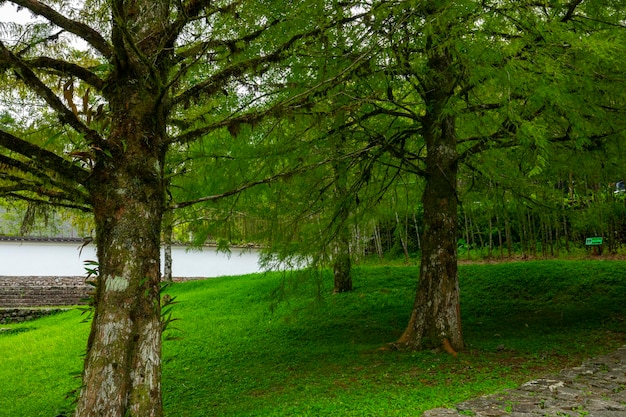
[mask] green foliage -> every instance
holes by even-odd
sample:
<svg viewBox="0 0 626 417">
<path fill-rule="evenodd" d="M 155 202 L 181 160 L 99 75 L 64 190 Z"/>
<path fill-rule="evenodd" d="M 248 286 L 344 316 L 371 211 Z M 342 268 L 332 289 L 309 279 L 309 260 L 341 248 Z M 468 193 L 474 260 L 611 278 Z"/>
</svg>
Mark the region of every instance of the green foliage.
<svg viewBox="0 0 626 417">
<path fill-rule="evenodd" d="M 273 273 L 175 283 L 165 292 L 178 302 L 172 309 L 179 322 L 167 332 L 173 337 L 165 341 L 163 379 L 165 416 L 235 416 L 338 415 L 342 416 L 383 415 L 412 416 L 430 408 L 451 405 L 477 395 L 490 393 L 569 366 L 575 366 L 588 357 L 624 344 L 624 305 L 626 262 L 543 261 L 485 265 L 461 265 L 460 270 L 462 312 L 468 349 L 455 358 L 438 352 L 401 353 L 377 350 L 398 337 L 404 329 L 413 300 L 418 267 L 365 267 L 355 269 L 355 292 L 331 295 L 332 279 L 328 270 L 316 281 L 296 273 L 292 276 Z M 69 409 L 70 403 L 63 396 L 79 384 L 70 373 L 80 371 L 80 357 L 88 331 L 76 310 L 28 323 L 7 325 L 14 331 L 0 337 L 0 350 L 4 352 L 0 372 L 0 397 L 11 399 L 0 412 L 0 416 L 49 416 Z M 298 285 L 270 311 L 276 288 Z"/>
</svg>

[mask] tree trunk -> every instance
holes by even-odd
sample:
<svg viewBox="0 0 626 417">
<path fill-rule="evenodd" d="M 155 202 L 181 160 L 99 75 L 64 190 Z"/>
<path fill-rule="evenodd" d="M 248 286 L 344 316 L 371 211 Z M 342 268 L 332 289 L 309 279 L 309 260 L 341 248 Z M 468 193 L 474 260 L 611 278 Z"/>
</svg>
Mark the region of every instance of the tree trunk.
<svg viewBox="0 0 626 417">
<path fill-rule="evenodd" d="M 416 235 L 417 247 L 418 251 L 421 251 L 421 244 L 419 227 L 417 221 L 415 214 L 413 212 L 413 218 Z"/>
<path fill-rule="evenodd" d="M 161 368 L 160 242 L 165 190 L 164 171 L 167 131 L 166 127 L 169 99 L 162 85 L 171 70 L 171 49 L 163 51 L 162 23 L 168 21 L 170 6 L 168 2 L 141 2 L 117 2 L 112 9 L 111 40 L 117 53 L 111 58 L 112 70 L 101 94 L 108 100 L 109 134 L 93 151 L 95 163 L 87 186 L 92 200 L 96 232 L 99 273 L 94 301 L 94 314 L 88 342 L 83 375 L 83 385 L 75 413 L 76 417 L 162 417 Z"/>
<path fill-rule="evenodd" d="M 173 258 L 172 260 L 172 247 L 173 225 L 173 214 L 171 211 L 167 211 L 163 217 L 163 232 L 164 266 L 163 270 L 162 279 L 167 282 L 172 282 L 173 278 L 172 271 Z"/>
<path fill-rule="evenodd" d="M 522 258 L 525 259 L 528 257 L 528 240 L 529 242 L 528 235 L 528 231 L 526 217 L 525 208 L 521 207 L 523 208 L 518 208 L 518 210 L 523 210 L 521 213 L 518 211 L 520 234 L 519 232 L 521 242 L 522 252 Z"/>
<path fill-rule="evenodd" d="M 89 187 L 93 202 L 99 266 L 99 275 L 94 299 L 95 309 L 88 343 L 83 376 L 83 386 L 76 410 L 76 417 L 98 416 L 123 417 L 127 416 L 150 417 L 162 417 L 161 384 L 160 249 L 160 230 L 164 204 L 163 166 L 165 129 L 156 106 L 151 106 L 145 91 L 128 86 L 120 89 L 120 95 L 110 99 L 112 115 L 111 133 L 105 144 L 109 147 L 98 153 Z"/>
<path fill-rule="evenodd" d="M 450 347 L 456 351 L 463 348 L 463 341 L 461 327 L 459 287 L 457 269 L 457 248 L 456 244 L 457 222 L 457 201 L 455 192 L 456 184 L 448 179 L 456 178 L 456 163 L 441 155 L 437 158 L 442 164 L 433 164 L 426 179 L 426 186 L 422 200 L 424 208 L 424 226 L 422 236 L 422 251 L 419 283 L 417 293 L 408 327 L 396 343 L 397 348 L 414 350 L 441 345 L 446 351 Z M 439 167 L 446 167 L 445 175 L 438 173 Z"/>
<path fill-rule="evenodd" d="M 464 216 L 465 234 L 467 250 L 468 259 L 471 260 L 471 247 L 470 238 L 469 223 L 467 213 L 465 210 L 463 212 Z"/>
<path fill-rule="evenodd" d="M 561 234 L 560 230 L 560 226 L 559 213 L 557 212 L 555 213 L 554 214 L 554 219 L 555 241 L 555 256 L 559 258 L 560 252 Z"/>
<path fill-rule="evenodd" d="M 458 203 L 456 191 L 458 170 L 456 129 L 454 116 L 446 115 L 445 109 L 448 99 L 454 90 L 455 81 L 452 57 L 444 47 L 429 49 L 429 66 L 431 70 L 429 85 L 424 86 L 426 103 L 426 108 L 430 109 L 422 119 L 426 147 L 425 170 L 425 188 L 422 198 L 424 213 L 424 225 L 422 235 L 422 248 L 420 272 L 417 293 L 408 326 L 394 347 L 401 349 L 420 349 L 431 346 L 441 346 L 451 354 L 464 347 L 461 326 L 459 286 L 457 270 L 457 217 Z"/>
<path fill-rule="evenodd" d="M 383 258 L 384 253 L 383 252 L 381 235 L 380 234 L 379 223 L 374 224 L 374 240 L 376 251 L 380 260 L 384 259 Z"/>
<path fill-rule="evenodd" d="M 508 213 L 507 214 L 505 210 L 505 216 L 504 220 L 505 226 L 505 233 L 507 246 L 507 250 L 508 258 L 511 258 L 513 255 L 513 248 L 512 235 L 510 223 Z M 505 209 L 506 211 L 506 206 Z"/>
<path fill-rule="evenodd" d="M 351 264 L 350 252 L 342 251 L 336 254 L 333 264 L 334 282 L 334 288 L 333 293 L 339 293 L 352 291 Z"/>
<path fill-rule="evenodd" d="M 404 223 L 404 225 L 400 222 L 399 217 L 397 212 L 395 212 L 397 231 L 398 229 L 398 234 L 401 244 L 406 264 L 410 263 L 410 260 L 407 241 L 408 241 L 408 231 L 406 230 L 406 226 L 407 222 Z M 405 229 L 403 233 L 403 228 Z"/>
<path fill-rule="evenodd" d="M 488 215 L 488 258 L 492 258 L 493 252 L 493 220 L 490 209 Z"/>
</svg>

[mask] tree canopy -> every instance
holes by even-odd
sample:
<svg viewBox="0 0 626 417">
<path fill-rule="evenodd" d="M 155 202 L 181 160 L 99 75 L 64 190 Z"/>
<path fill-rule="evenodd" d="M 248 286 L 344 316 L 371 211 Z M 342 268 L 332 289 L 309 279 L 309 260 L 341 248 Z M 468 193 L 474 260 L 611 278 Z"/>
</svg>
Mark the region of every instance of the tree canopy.
<svg viewBox="0 0 626 417">
<path fill-rule="evenodd" d="M 92 327 L 76 416 L 161 416 L 160 380 L 161 318 L 159 258 L 163 215 L 168 210 L 190 210 L 258 186 L 265 187 L 265 202 L 269 208 L 282 188 L 291 199 L 304 195 L 302 214 L 314 212 L 329 225 L 342 225 L 380 203 L 399 181 L 414 185 L 422 195 L 423 220 L 419 287 L 407 330 L 393 346 L 400 349 L 442 346 L 451 353 L 463 347 L 457 269 L 459 173 L 467 169 L 506 187 L 513 178 L 533 178 L 548 170 L 552 155 L 601 147 L 623 139 L 625 94 L 622 64 L 626 43 L 622 1 L 396 1 L 353 2 L 240 0 L 228 1 L 189 0 L 180 2 L 133 0 L 87 1 L 72 5 L 62 1 L 4 0 L 41 18 L 43 22 L 25 26 L 4 24 L 0 50 L 0 76 L 6 88 L 0 94 L 4 124 L 0 131 L 0 196 L 93 212 L 99 265 Z M 345 229 L 324 227 L 338 237 L 336 254 L 345 254 Z M 220 219 L 203 211 L 190 218 Z M 278 180 L 294 180 L 270 189 Z"/>
</svg>

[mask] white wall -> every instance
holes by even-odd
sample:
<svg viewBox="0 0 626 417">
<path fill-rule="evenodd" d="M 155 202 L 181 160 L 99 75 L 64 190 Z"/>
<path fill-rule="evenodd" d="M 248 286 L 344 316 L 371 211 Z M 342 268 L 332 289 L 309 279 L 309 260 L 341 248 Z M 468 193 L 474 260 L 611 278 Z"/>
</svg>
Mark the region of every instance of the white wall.
<svg viewBox="0 0 626 417">
<path fill-rule="evenodd" d="M 81 276 L 85 274 L 83 262 L 87 260 L 96 260 L 94 244 L 84 247 L 80 252 L 80 243 L 38 242 L 19 242 L 9 241 L 0 243 L 0 276 Z M 213 277 L 244 274 L 258 272 L 259 268 L 258 263 L 259 255 L 257 251 L 244 251 L 240 249 L 231 249 L 231 256 L 216 252 L 215 248 L 203 248 L 203 250 L 189 250 L 181 246 L 174 246 L 172 250 L 174 277 Z"/>
</svg>

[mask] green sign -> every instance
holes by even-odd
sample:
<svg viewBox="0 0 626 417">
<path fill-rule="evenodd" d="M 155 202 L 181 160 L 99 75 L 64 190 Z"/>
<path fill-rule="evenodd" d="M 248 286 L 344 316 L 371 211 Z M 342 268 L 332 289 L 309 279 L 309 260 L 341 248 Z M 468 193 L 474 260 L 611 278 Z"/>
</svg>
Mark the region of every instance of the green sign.
<svg viewBox="0 0 626 417">
<path fill-rule="evenodd" d="M 591 238 L 586 238 L 586 245 L 589 246 L 593 246 L 602 245 L 603 243 L 603 238 L 601 237 L 589 237 Z"/>
</svg>

